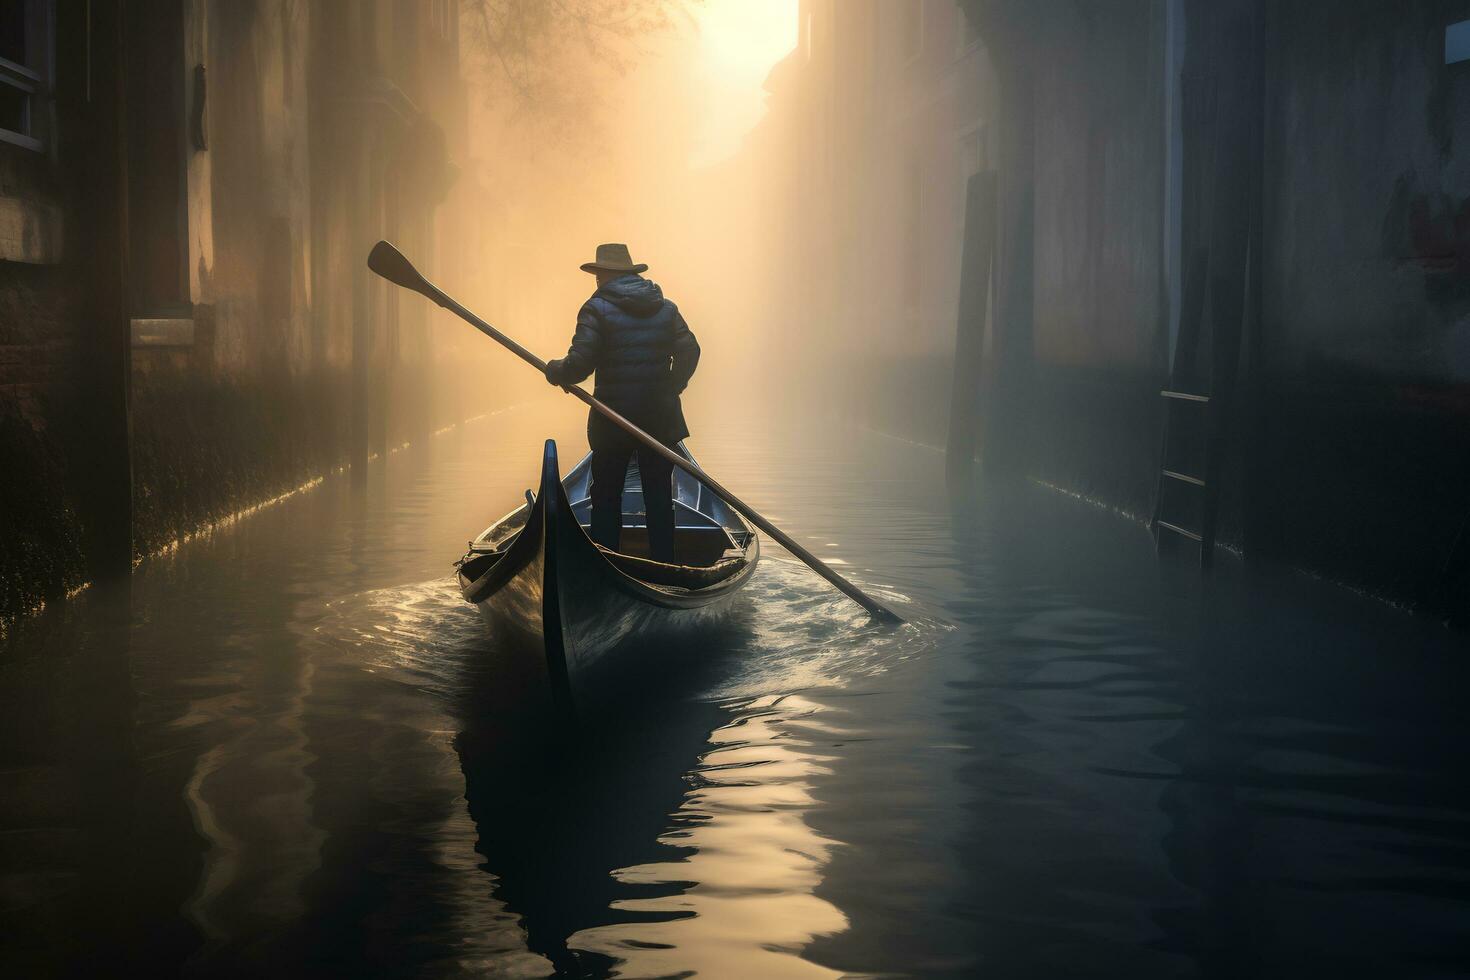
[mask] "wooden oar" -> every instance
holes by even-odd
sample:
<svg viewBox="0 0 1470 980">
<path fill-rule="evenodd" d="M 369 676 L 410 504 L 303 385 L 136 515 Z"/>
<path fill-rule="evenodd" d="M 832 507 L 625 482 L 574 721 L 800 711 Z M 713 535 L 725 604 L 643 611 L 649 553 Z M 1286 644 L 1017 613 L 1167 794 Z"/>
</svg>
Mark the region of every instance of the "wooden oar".
<svg viewBox="0 0 1470 980">
<path fill-rule="evenodd" d="M 577 385 L 563 388 L 635 438 L 645 447 L 699 480 L 755 525 L 803 561 L 813 570 L 880 621 L 903 622 L 899 616 L 822 562 L 796 541 L 713 479 L 697 465 L 679 455 Z M 420 274 L 408 259 L 387 241 L 380 241 L 372 249 L 368 259 L 368 267 L 378 275 L 402 287 L 415 291 L 454 313 L 543 373 L 547 363 L 472 313 Z"/>
</svg>

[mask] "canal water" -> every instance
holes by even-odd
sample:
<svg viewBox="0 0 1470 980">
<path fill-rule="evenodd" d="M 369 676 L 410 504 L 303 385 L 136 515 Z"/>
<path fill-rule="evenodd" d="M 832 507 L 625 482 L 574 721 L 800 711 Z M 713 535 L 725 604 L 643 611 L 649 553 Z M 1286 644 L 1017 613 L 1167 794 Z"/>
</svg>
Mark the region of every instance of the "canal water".
<svg viewBox="0 0 1470 980">
<path fill-rule="evenodd" d="M 1302 575 L 1222 568 L 1207 590 L 1187 568 L 1159 566 L 1141 526 L 1035 486 L 981 488 L 958 502 L 943 492 L 942 459 L 934 450 L 834 422 L 797 432 L 774 422 L 702 435 L 690 447 L 726 483 L 907 616 L 906 626 L 881 629 L 774 546 L 727 624 L 575 733 L 529 712 L 453 583 L 451 564 L 474 533 L 517 504 L 536 476 L 542 436 L 557 435 L 568 459 L 584 444 L 575 412 L 548 417 L 543 403 L 483 417 L 374 463 L 364 490 L 340 474 L 143 563 L 128 594 L 92 589 L 45 612 L 10 639 L 0 666 L 0 968 L 5 975 L 418 976 L 1450 977 L 1470 973 L 1470 789 L 1462 757 L 1470 735 L 1466 652 L 1442 629 Z"/>
</svg>

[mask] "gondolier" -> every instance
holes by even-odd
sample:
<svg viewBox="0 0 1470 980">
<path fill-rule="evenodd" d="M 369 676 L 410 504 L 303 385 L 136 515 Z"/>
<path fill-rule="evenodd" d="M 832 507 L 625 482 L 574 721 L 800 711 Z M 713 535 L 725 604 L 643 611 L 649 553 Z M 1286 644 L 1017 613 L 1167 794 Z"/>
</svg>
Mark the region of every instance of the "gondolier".
<svg viewBox="0 0 1470 980">
<path fill-rule="evenodd" d="M 679 400 L 697 366 L 701 349 L 675 304 L 665 298 L 659 286 L 641 275 L 649 266 L 633 262 L 628 247 L 620 242 L 598 245 L 595 260 L 580 267 L 596 276 L 597 288 L 578 313 L 573 340 L 566 356 L 546 363 L 547 382 L 559 386 L 573 385 L 596 373 L 595 397 L 670 447 L 689 435 Z M 635 440 L 595 411 L 589 415 L 588 438 L 591 449 L 591 529 L 594 542 L 617 552 L 622 524 L 622 494 L 629 461 L 636 453 L 645 504 L 650 556 L 657 562 L 674 561 L 674 515 L 671 492 L 672 464 L 650 451 L 641 451 Z"/>
<path fill-rule="evenodd" d="M 629 437 L 644 457 L 662 460 L 692 482 L 681 483 L 675 506 L 686 513 L 686 523 L 673 522 L 674 550 L 683 561 L 676 566 L 597 548 L 588 534 L 592 524 L 590 490 L 592 453 L 568 477 L 566 486 L 559 480 L 554 442 L 547 442 L 541 493 L 484 532 L 458 566 L 464 597 L 478 606 L 489 622 L 502 622 L 525 636 L 538 636 L 553 674 L 568 679 L 565 656 L 569 643 L 575 659 L 588 660 L 584 653 L 611 650 L 645 614 L 610 617 L 598 606 L 616 593 L 649 615 L 713 610 L 749 577 L 758 556 L 758 537 L 739 520 L 745 518 L 881 622 L 901 623 L 903 619 L 812 554 L 807 548 L 713 479 L 692 458 L 682 444 L 671 447 L 574 383 L 564 389 Z M 379 240 L 368 256 L 368 267 L 378 275 L 449 310 L 541 372 L 547 372 L 548 363 L 469 310 L 423 276 L 393 244 Z M 678 397 L 697 364 L 698 347 L 681 318 L 671 341 L 666 370 L 670 431 L 686 436 Z M 636 276 L 647 267 L 633 265 L 625 246 L 605 246 L 598 251 Z M 647 531 L 634 513 L 622 527 Z M 621 518 L 619 506 L 603 510 L 613 520 Z M 608 262 L 593 262 L 582 268 L 596 272 Z M 580 630 L 591 633 L 580 646 L 575 639 Z M 718 555 L 705 546 L 712 542 L 721 546 Z M 644 497 L 640 473 L 635 492 Z M 609 627 L 618 618 L 627 629 Z M 665 313 L 661 296 L 656 316 Z M 553 383 L 564 375 L 555 369 Z"/>
</svg>

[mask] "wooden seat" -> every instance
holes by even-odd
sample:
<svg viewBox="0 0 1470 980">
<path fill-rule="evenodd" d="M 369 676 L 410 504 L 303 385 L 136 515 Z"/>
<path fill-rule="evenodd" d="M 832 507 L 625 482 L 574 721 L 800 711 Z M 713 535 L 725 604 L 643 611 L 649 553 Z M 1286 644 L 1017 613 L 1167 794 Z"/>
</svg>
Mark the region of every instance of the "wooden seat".
<svg viewBox="0 0 1470 980">
<path fill-rule="evenodd" d="M 710 587 L 726 580 L 741 570 L 747 564 L 743 554 L 737 552 L 732 556 L 723 556 L 711 565 L 696 566 L 662 563 L 647 558 L 611 551 L 599 545 L 598 550 L 615 568 L 639 580 L 652 584 L 694 590 Z"/>
</svg>

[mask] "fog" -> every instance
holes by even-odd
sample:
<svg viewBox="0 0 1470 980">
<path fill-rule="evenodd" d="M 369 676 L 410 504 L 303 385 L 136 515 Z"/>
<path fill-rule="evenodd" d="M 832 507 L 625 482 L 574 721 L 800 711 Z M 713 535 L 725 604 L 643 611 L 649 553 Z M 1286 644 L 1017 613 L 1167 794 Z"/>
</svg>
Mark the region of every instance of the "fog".
<svg viewBox="0 0 1470 980">
<path fill-rule="evenodd" d="M 0 854 L 3 976 L 1278 976 L 1302 974 L 1469 975 L 1463 895 L 1470 872 L 1466 626 L 1470 613 L 1470 25 L 1463 4 L 1236 0 L 149 0 L 0 2 Z M 573 523 L 618 474 L 536 480 L 542 440 L 557 441 L 563 478 L 584 452 L 585 407 L 449 312 L 370 273 L 365 258 L 388 239 L 444 290 L 544 359 L 563 356 L 595 279 L 579 269 L 603 242 L 623 242 L 683 311 L 704 352 L 684 402 L 692 454 L 743 504 L 740 524 L 704 493 L 683 497 L 673 566 L 653 562 L 658 493 L 626 493 L 615 553 L 598 552 Z M 875 622 L 857 591 L 905 620 Z"/>
<path fill-rule="evenodd" d="M 764 103 L 759 77 L 743 92 L 718 91 L 703 58 L 730 11 L 752 5 L 718 1 L 711 4 L 670 4 L 668 21 L 632 36 L 599 40 L 593 53 L 576 36 L 584 26 L 570 19 L 550 24 L 535 53 L 538 83 L 517 87 L 518 72 L 492 52 L 475 4 L 466 9 L 462 51 L 471 94 L 468 108 L 469 160 L 458 197 L 464 202 L 467 245 L 463 290 L 474 309 L 547 359 L 565 354 L 579 307 L 596 285 L 580 264 L 591 260 L 598 242 L 623 241 L 681 308 L 703 345 L 704 359 L 691 399 L 738 376 L 737 366 L 764 351 L 766 331 L 750 276 L 752 245 L 760 240 L 769 250 L 771 222 L 720 187 L 720 163 L 738 153 Z M 524 398 L 546 391 L 532 372 L 493 350 L 483 364 Z M 788 46 L 795 42 L 795 2 L 768 2 L 755 6 Z"/>
<path fill-rule="evenodd" d="M 523 402 L 573 417 L 583 410 L 463 322 L 367 273 L 364 260 L 377 239 L 389 239 L 443 289 L 545 359 L 563 355 L 594 280 L 579 269 L 603 242 L 624 242 L 683 311 L 704 351 L 684 405 L 695 437 L 790 400 L 934 443 L 944 439 L 951 381 L 965 180 L 983 161 L 984 54 L 949 0 L 850 3 L 827 0 L 450 0 L 246 4 L 192 1 L 110 8 L 105 22 L 66 11 L 13 53 L 57 86 L 16 124 L 25 152 L 6 150 L 19 230 L 2 243 L 18 261 L 0 272 L 10 352 L 2 407 L 19 421 L 4 445 L 6 471 L 25 475 L 0 495 L 11 529 L 44 543 L 0 571 L 15 587 L 6 608 L 28 610 L 255 505 L 342 470 L 364 482 L 373 461 L 476 416 Z"/>
<path fill-rule="evenodd" d="M 486 6 L 471 3 L 465 10 L 462 49 L 469 86 L 467 167 L 451 200 L 467 244 L 456 287 L 468 304 L 546 358 L 564 354 L 578 309 L 595 284 L 580 268 L 600 242 L 623 241 L 683 312 L 703 347 L 700 369 L 686 399 L 696 439 L 701 425 L 733 424 L 735 412 L 797 394 L 833 390 L 858 359 L 838 338 L 842 310 L 833 307 L 804 272 L 803 254 L 840 252 L 842 226 L 800 225 L 804 153 L 792 124 L 798 101 L 830 97 L 807 81 L 772 92 L 766 85 L 784 58 L 799 58 L 797 0 L 658 2 L 621 5 L 589 4 L 542 26 L 533 46 L 534 68 L 505 63 L 487 40 L 491 33 L 477 19 Z M 535 374 L 494 351 L 475 354 L 503 391 L 539 398 Z M 581 14 L 596 17 L 615 5 L 647 15 L 639 30 L 622 35 L 586 37 Z M 484 344 L 456 323 L 439 323 L 455 348 Z M 876 239 L 900 237 L 900 230 L 873 219 L 865 232 Z"/>
</svg>

